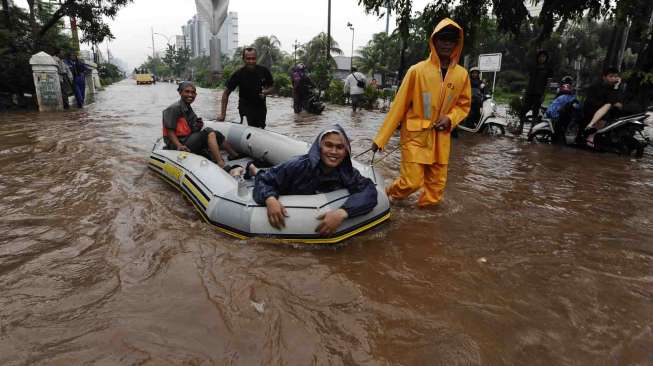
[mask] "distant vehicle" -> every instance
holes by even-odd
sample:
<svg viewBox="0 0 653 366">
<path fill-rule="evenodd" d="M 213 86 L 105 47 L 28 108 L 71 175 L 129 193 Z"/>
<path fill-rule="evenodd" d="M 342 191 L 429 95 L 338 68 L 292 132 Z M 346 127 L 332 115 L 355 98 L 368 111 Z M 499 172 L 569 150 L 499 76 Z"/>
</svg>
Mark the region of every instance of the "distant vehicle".
<svg viewBox="0 0 653 366">
<path fill-rule="evenodd" d="M 141 73 L 135 75 L 136 83 L 137 85 L 146 84 L 154 84 L 154 76 L 150 73 Z"/>
</svg>

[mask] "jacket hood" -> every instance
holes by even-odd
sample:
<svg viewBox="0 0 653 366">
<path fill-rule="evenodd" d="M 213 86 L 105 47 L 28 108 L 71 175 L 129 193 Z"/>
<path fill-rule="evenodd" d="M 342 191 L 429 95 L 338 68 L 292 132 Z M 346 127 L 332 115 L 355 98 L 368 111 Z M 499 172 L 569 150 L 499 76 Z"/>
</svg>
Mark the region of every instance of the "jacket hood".
<svg viewBox="0 0 653 366">
<path fill-rule="evenodd" d="M 344 137 L 347 153 L 341 164 L 339 165 L 337 169 L 344 169 L 348 171 L 354 168 L 351 161 L 351 148 L 350 141 L 343 128 L 339 124 L 335 124 L 330 127 L 320 132 L 311 146 L 307 155 L 313 167 L 317 167 L 321 161 L 320 152 L 320 143 L 323 137 L 328 133 L 338 133 Z"/>
<path fill-rule="evenodd" d="M 450 65 L 458 64 L 463 48 L 464 34 L 462 27 L 450 18 L 445 18 L 439 22 L 436 26 L 429 39 L 430 53 L 429 59 L 431 63 L 434 63 L 439 69 L 440 65 L 440 60 L 437 54 L 433 40 L 433 36 L 437 33 L 443 29 L 448 26 L 452 26 L 458 29 L 459 33 L 459 41 L 453 51 L 450 60 Z"/>
</svg>

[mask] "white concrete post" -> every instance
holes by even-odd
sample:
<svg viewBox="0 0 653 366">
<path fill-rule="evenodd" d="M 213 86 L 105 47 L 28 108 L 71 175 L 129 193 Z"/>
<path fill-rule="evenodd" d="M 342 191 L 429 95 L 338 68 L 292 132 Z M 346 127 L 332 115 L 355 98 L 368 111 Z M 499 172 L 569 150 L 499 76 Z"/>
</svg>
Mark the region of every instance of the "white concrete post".
<svg viewBox="0 0 653 366">
<path fill-rule="evenodd" d="M 63 111 L 63 106 L 62 94 L 59 75 L 56 61 L 48 54 L 44 52 L 40 52 L 30 57 L 30 63 L 33 73 L 33 78 L 38 101 L 39 111 Z"/>
<path fill-rule="evenodd" d="M 94 100 L 94 97 L 96 93 L 94 77 L 93 73 L 97 73 L 97 66 L 94 62 L 84 59 L 79 60 L 84 63 L 88 67 L 91 72 L 85 75 L 85 105 L 93 104 Z"/>
</svg>

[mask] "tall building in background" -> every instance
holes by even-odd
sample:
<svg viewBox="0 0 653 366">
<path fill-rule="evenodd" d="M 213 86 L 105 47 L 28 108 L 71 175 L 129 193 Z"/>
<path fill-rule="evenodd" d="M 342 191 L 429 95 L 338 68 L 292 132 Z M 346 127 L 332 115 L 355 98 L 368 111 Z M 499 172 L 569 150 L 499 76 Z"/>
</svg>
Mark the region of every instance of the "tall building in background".
<svg viewBox="0 0 653 366">
<path fill-rule="evenodd" d="M 209 24 L 196 15 L 189 20 L 185 26 L 182 26 L 182 30 L 185 46 L 190 48 L 193 57 L 205 56 L 209 56 L 209 43 L 211 35 L 209 29 Z M 236 12 L 229 12 L 218 34 L 221 44 L 221 52 L 231 57 L 234 51 L 238 46 L 238 16 Z"/>
<path fill-rule="evenodd" d="M 176 35 L 175 42 L 175 47 L 177 50 L 188 47 L 187 46 L 186 39 L 185 35 Z M 183 28 L 182 26 L 182 32 L 183 30 L 184 26 Z"/>
</svg>

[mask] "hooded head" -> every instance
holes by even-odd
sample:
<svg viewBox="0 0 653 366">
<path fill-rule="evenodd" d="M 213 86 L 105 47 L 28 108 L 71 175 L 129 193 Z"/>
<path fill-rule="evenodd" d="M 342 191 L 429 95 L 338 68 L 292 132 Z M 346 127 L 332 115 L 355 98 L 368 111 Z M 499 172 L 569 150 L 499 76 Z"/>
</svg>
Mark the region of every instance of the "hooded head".
<svg viewBox="0 0 653 366">
<path fill-rule="evenodd" d="M 179 94 L 181 98 L 185 103 L 189 105 L 193 103 L 197 95 L 196 88 L 194 84 L 190 81 L 184 81 L 179 84 L 177 89 Z"/>
<path fill-rule="evenodd" d="M 464 35 L 463 29 L 455 22 L 449 18 L 445 18 L 436 26 L 430 38 L 429 44 L 431 52 L 430 55 L 430 61 L 440 67 L 441 62 L 440 58 L 448 56 L 450 65 L 454 65 L 458 63 L 460 57 L 462 52 Z"/>
<path fill-rule="evenodd" d="M 350 142 L 343 128 L 339 125 L 335 123 L 331 128 L 324 130 L 317 136 L 308 153 L 308 156 L 313 166 L 318 166 L 320 163 L 328 169 L 343 169 L 348 172 L 353 169 L 350 156 L 351 149 Z"/>
</svg>

